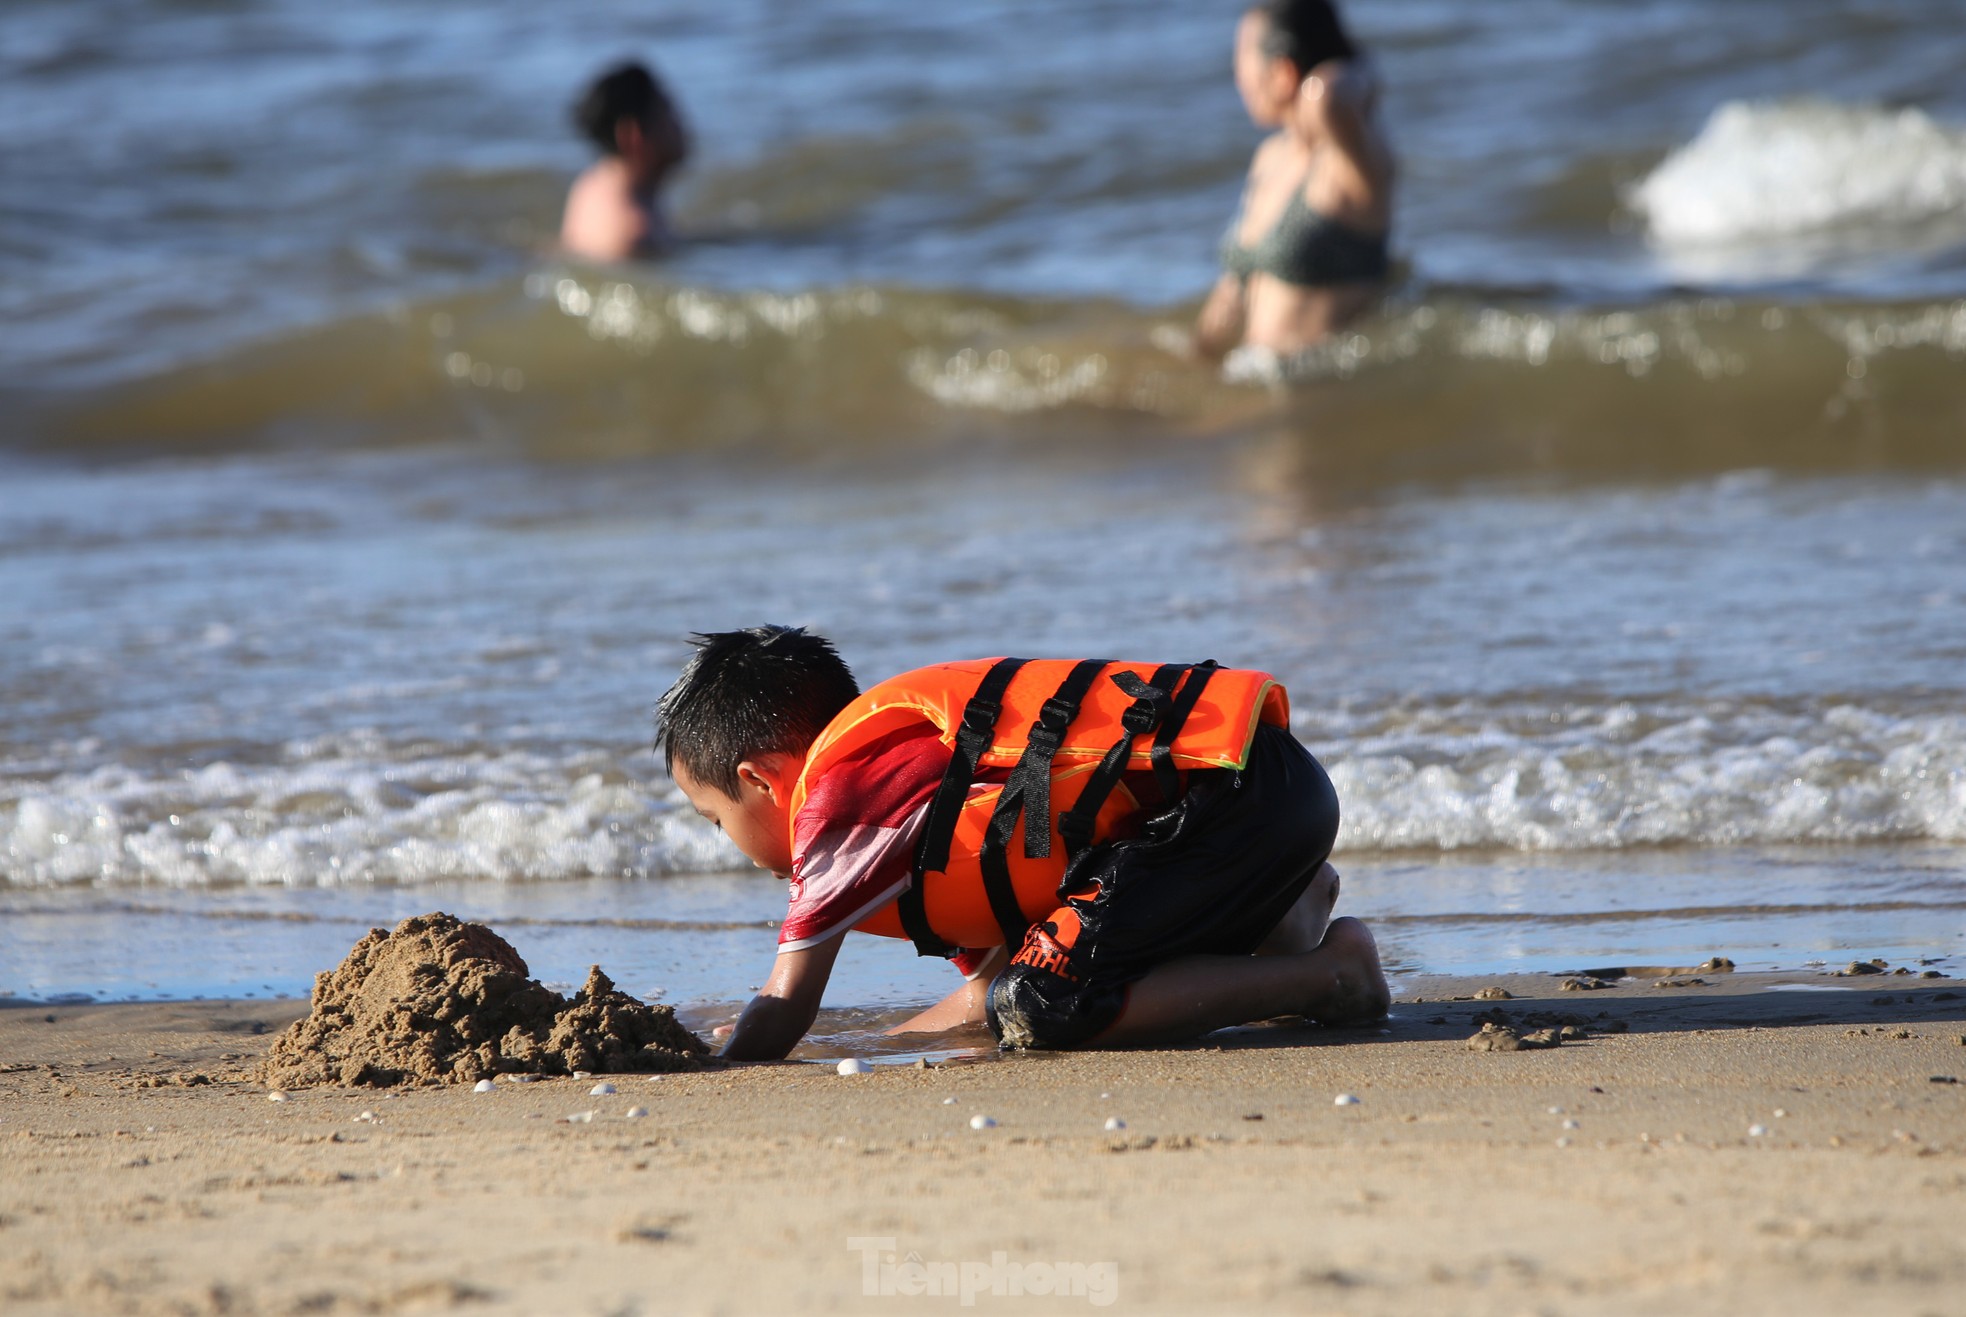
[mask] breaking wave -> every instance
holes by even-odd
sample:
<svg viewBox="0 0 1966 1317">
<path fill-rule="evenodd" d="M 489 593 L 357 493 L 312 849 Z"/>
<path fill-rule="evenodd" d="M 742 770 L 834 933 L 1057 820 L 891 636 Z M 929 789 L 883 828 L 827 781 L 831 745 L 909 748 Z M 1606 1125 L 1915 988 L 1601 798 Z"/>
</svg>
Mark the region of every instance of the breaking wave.
<svg viewBox="0 0 1966 1317">
<path fill-rule="evenodd" d="M 1693 140 L 1676 150 L 1630 190 L 1628 200 L 1678 270 L 1693 277 L 1764 277 L 1799 274 L 1854 255 L 1936 251 L 1966 242 L 1966 129 L 1944 125 L 1917 108 L 1890 109 L 1815 101 L 1729 102 L 1716 109 Z"/>
<path fill-rule="evenodd" d="M 1343 739 L 1330 767 L 1346 814 L 1340 844 L 1355 849 L 1578 851 L 1673 845 L 1716 846 L 1966 839 L 1966 718 L 1954 714 L 1899 716 L 1853 704 L 1786 711 L 1765 705 L 1724 703 L 1668 708 L 1615 704 L 1497 710 L 1458 706 L 1400 715 L 1381 728 Z"/>
<path fill-rule="evenodd" d="M 5 397 L 20 421 L 12 442 L 69 453 L 476 441 L 498 451 L 560 460 L 754 448 L 835 453 L 921 447 L 989 434 L 1055 436 L 1112 430 L 1180 437 L 1279 426 L 1313 437 L 1326 458 L 1368 472 L 1394 455 L 1389 473 L 1406 480 L 1434 465 L 1492 473 L 1522 467 L 1654 467 L 1679 455 L 1688 469 L 1955 462 L 1961 413 L 1955 382 L 1966 354 L 1966 301 L 1808 306 L 1708 297 L 1613 309 L 1539 306 L 1412 291 L 1328 344 L 1291 361 L 1244 351 L 1222 371 L 1177 354 L 1186 310 L 860 286 L 791 292 L 735 291 L 614 278 L 571 269 L 542 271 L 512 284 L 359 317 L 93 393 Z"/>
<path fill-rule="evenodd" d="M 1342 851 L 1597 851 L 1663 846 L 1966 840 L 1966 715 L 1894 712 L 1852 703 L 1787 708 L 1752 702 L 1646 706 L 1627 702 L 1598 705 L 1450 705 L 1299 718 L 1298 732 L 1327 762 L 1343 803 Z M 446 749 L 362 734 L 290 744 L 268 763 L 219 762 L 185 771 L 146 772 L 119 764 L 37 774 L 26 764 L 9 766 L 9 799 L 0 800 L 0 869 L 11 886 L 129 885 L 323 887 L 451 881 L 548 881 L 738 870 L 749 867 L 728 841 L 689 810 L 670 784 L 597 749 L 562 755 Z"/>
</svg>

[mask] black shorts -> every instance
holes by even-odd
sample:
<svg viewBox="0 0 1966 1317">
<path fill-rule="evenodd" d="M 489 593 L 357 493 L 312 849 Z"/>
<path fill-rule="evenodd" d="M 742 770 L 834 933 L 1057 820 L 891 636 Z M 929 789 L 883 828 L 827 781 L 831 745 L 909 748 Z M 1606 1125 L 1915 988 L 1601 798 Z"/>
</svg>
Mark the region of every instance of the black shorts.
<svg viewBox="0 0 1966 1317">
<path fill-rule="evenodd" d="M 1304 892 L 1331 851 L 1340 819 L 1335 790 L 1321 766 L 1287 730 L 1262 723 L 1243 770 L 1192 770 L 1180 801 L 1147 820 L 1139 837 L 1092 846 L 1075 858 L 1060 885 L 1061 907 L 1033 927 L 1012 961 L 991 985 L 986 1014 L 993 1033 L 1004 1047 L 1063 1049 L 1091 1043 L 1118 1018 L 1131 984 L 1162 963 L 1189 954 L 1247 954 L 1253 952 Z"/>
</svg>

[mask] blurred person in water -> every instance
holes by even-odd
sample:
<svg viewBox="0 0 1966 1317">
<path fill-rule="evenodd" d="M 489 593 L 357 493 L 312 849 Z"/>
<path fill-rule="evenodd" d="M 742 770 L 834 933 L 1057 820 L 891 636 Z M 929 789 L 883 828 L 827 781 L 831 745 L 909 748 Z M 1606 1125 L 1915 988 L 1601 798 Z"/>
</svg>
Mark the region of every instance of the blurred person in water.
<svg viewBox="0 0 1966 1317">
<path fill-rule="evenodd" d="M 1268 0 L 1245 11 L 1236 30 L 1233 66 L 1237 88 L 1253 123 L 1273 131 L 1253 156 L 1239 211 L 1225 236 L 1221 256 L 1224 273 L 1207 299 L 1196 326 L 1195 345 L 1201 354 L 1216 359 L 1243 345 L 1287 356 L 1315 344 L 1368 309 L 1383 287 L 1389 272 L 1388 245 L 1395 163 L 1387 140 L 1375 117 L 1379 91 L 1376 73 L 1327 0 Z"/>
<path fill-rule="evenodd" d="M 608 70 L 589 87 L 572 109 L 577 130 L 598 148 L 602 156 L 576 179 L 567 197 L 559 244 L 567 254 L 595 261 L 618 261 L 658 254 L 673 242 L 660 206 L 660 191 L 689 156 L 689 139 L 681 115 L 659 81 L 641 63 L 627 62 Z"/>
</svg>

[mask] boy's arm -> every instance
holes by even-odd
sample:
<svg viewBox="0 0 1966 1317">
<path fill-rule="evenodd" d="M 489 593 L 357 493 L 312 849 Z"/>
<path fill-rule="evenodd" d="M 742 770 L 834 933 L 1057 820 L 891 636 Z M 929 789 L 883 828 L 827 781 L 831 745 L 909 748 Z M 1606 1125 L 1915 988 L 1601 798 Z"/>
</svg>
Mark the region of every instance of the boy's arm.
<svg viewBox="0 0 1966 1317">
<path fill-rule="evenodd" d="M 1005 948 L 997 947 L 992 949 L 975 974 L 942 1001 L 888 1030 L 888 1034 L 939 1032 L 984 1022 L 986 1004 L 991 984 L 1006 961 Z"/>
<path fill-rule="evenodd" d="M 779 954 L 767 982 L 742 1012 L 720 1055 L 730 1060 L 774 1060 L 784 1058 L 814 1023 L 826 985 L 847 931 L 843 926 L 838 934 L 819 943 Z"/>
</svg>

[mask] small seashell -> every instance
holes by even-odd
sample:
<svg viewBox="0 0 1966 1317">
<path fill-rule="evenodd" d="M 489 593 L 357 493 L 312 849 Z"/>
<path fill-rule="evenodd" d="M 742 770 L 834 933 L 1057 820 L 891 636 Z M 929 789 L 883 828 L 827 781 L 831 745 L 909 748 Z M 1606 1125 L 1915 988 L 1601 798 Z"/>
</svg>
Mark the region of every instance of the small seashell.
<svg viewBox="0 0 1966 1317">
<path fill-rule="evenodd" d="M 1559 1137 L 1556 1141 L 1557 1148 L 1568 1148 L 1571 1144 L 1571 1140 L 1567 1137 Z"/>
<path fill-rule="evenodd" d="M 839 1075 L 856 1075 L 869 1073 L 873 1067 L 866 1062 L 858 1058 L 849 1057 L 840 1061 L 836 1068 Z"/>
<path fill-rule="evenodd" d="M 986 1115 L 979 1114 L 971 1117 L 969 1124 L 973 1130 L 982 1130 L 997 1127 L 998 1121 Z"/>
<path fill-rule="evenodd" d="M 376 1116 L 374 1112 L 370 1110 L 365 1110 L 354 1117 L 351 1123 L 371 1123 L 376 1120 Z"/>
<path fill-rule="evenodd" d="M 942 1105 L 957 1105 L 958 1099 L 954 1097 L 948 1097 L 942 1100 Z"/>
<path fill-rule="evenodd" d="M 289 1100 L 288 1094 L 282 1091 L 275 1090 L 268 1093 L 267 1097 L 270 1102 L 283 1103 Z"/>
<path fill-rule="evenodd" d="M 567 1123 L 579 1123 L 583 1124 L 592 1122 L 596 1113 L 594 1110 L 589 1110 L 570 1114 L 564 1118 Z"/>
<path fill-rule="evenodd" d="M 516 1074 L 509 1077 L 508 1082 L 519 1084 L 529 1084 L 538 1082 L 540 1076 L 533 1074 Z"/>
<path fill-rule="evenodd" d="M 605 1081 L 595 1085 L 590 1091 L 591 1096 L 603 1096 L 614 1095 L 618 1090 L 614 1084 Z"/>
<path fill-rule="evenodd" d="M 1573 1118 L 1571 1119 L 1565 1119 L 1561 1124 L 1561 1128 L 1568 1130 L 1580 1129 L 1580 1122 Z"/>
<path fill-rule="evenodd" d="M 1783 1118 L 1787 1116 L 1787 1111 L 1782 1108 L 1775 1108 L 1772 1114 L 1776 1118 Z"/>
<path fill-rule="evenodd" d="M 485 1093 L 494 1091 L 496 1086 L 492 1079 L 487 1078 L 479 1080 L 474 1086 L 473 1091 L 477 1093 Z"/>
<path fill-rule="evenodd" d="M 1111 1132 L 1126 1129 L 1126 1122 L 1118 1117 L 1109 1117 L 1104 1124 L 1105 1131 Z"/>
<path fill-rule="evenodd" d="M 1339 1107 L 1359 1105 L 1362 1101 L 1358 1096 L 1347 1093 L 1341 1093 L 1334 1098 L 1334 1105 Z"/>
<path fill-rule="evenodd" d="M 1102 1100 L 1111 1098 L 1111 1092 L 1102 1092 L 1099 1096 Z"/>
<path fill-rule="evenodd" d="M 646 1107 L 638 1106 L 629 1108 L 625 1114 L 625 1118 L 634 1119 L 645 1117 L 649 1114 Z"/>
<path fill-rule="evenodd" d="M 584 1080 L 592 1077 L 591 1072 L 584 1070 L 576 1070 L 572 1072 L 571 1077 L 576 1080 Z"/>
<path fill-rule="evenodd" d="M 1547 1113 L 1553 1115 L 1559 1115 L 1564 1114 L 1564 1107 L 1552 1105 L 1547 1108 Z"/>
<path fill-rule="evenodd" d="M 1765 1126 L 1757 1123 L 1751 1125 L 1748 1130 L 1748 1136 L 1752 1138 L 1764 1137 L 1768 1132 Z"/>
</svg>

